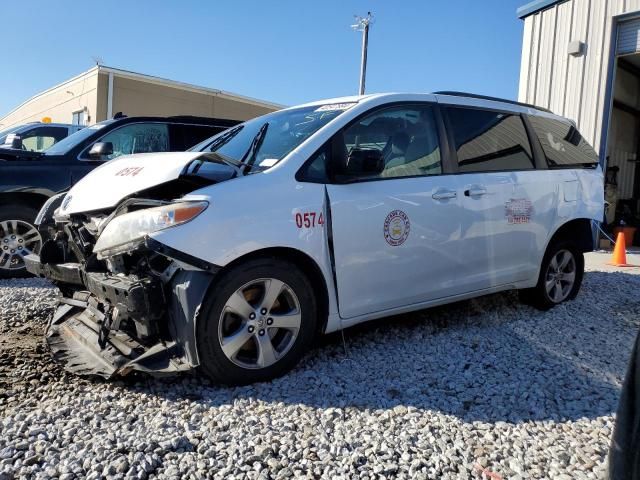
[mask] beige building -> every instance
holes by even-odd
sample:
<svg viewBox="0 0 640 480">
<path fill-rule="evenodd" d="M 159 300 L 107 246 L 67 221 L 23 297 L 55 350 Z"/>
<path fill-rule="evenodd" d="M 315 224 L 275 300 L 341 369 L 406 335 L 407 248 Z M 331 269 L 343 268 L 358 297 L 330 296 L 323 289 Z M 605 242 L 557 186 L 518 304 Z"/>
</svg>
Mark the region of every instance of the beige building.
<svg viewBox="0 0 640 480">
<path fill-rule="evenodd" d="M 32 97 L 21 104 L 0 119 L 0 130 L 23 123 L 42 120 L 46 116 L 53 122 L 89 125 L 108 119 L 118 112 L 131 116 L 158 116 L 191 115 L 236 120 L 245 120 L 283 108 L 282 105 L 255 99 L 215 89 L 198 86 L 100 65 Z"/>
</svg>

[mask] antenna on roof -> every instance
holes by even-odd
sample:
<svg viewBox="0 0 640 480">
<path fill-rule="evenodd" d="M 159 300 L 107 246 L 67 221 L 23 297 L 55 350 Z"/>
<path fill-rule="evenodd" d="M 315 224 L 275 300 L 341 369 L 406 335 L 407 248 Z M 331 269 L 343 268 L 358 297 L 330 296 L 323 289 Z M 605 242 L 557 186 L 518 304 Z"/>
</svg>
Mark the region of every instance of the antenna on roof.
<svg viewBox="0 0 640 480">
<path fill-rule="evenodd" d="M 355 16 L 356 23 L 350 26 L 356 31 L 363 31 L 362 47 L 361 66 L 360 76 L 359 95 L 364 95 L 365 91 L 366 66 L 367 62 L 368 35 L 370 26 L 373 22 L 373 16 L 371 12 L 368 12 L 366 17 Z"/>
<path fill-rule="evenodd" d="M 94 62 L 96 66 L 102 66 L 104 63 L 104 61 L 102 57 L 98 56 L 93 56 L 91 57 Z"/>
</svg>

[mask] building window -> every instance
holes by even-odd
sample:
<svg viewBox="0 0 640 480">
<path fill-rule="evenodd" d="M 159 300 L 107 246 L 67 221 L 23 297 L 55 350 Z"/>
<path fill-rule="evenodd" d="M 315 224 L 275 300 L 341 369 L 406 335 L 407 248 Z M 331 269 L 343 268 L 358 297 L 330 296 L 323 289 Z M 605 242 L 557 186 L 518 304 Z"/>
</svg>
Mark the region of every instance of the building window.
<svg viewBox="0 0 640 480">
<path fill-rule="evenodd" d="M 72 113 L 72 124 L 75 125 L 79 125 L 84 126 L 85 124 L 85 113 L 84 109 L 79 111 L 75 112 Z"/>
</svg>

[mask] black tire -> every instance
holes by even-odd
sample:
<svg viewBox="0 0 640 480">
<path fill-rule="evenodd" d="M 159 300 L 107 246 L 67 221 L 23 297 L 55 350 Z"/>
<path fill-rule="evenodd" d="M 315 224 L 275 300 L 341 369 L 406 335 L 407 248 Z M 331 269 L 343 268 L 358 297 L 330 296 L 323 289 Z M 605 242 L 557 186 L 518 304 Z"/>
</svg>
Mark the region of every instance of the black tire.
<svg viewBox="0 0 640 480">
<path fill-rule="evenodd" d="M 557 305 L 566 301 L 575 299 L 580 289 L 584 274 L 584 257 L 582 252 L 574 243 L 564 240 L 551 243 L 547 249 L 542 262 L 538 281 L 535 287 L 528 289 L 519 290 L 519 295 L 522 302 L 540 310 L 545 311 L 550 309 Z M 575 278 L 571 288 L 567 296 L 559 301 L 555 301 L 548 292 L 545 284 L 550 264 L 555 256 L 563 250 L 570 252 L 573 256 L 575 264 Z"/>
<path fill-rule="evenodd" d="M 0 223 L 12 220 L 16 220 L 27 223 L 35 229 L 37 230 L 33 223 L 39 211 L 28 206 L 13 204 L 6 205 L 0 206 Z M 24 267 L 17 269 L 12 269 L 4 268 L 0 264 L 0 279 L 13 278 L 18 278 L 31 276 Z M 0 237 L 4 237 L 4 232 L 1 225 L 0 228 Z M 4 246 L 0 245 L 0 250 Z M 33 253 L 39 253 L 37 251 Z"/>
<path fill-rule="evenodd" d="M 275 258 L 262 258 L 250 260 L 231 269 L 220 276 L 207 294 L 197 321 L 196 340 L 200 363 L 200 370 L 207 376 L 217 382 L 228 385 L 243 385 L 251 383 L 271 380 L 280 376 L 292 369 L 311 346 L 316 332 L 317 318 L 317 304 L 312 285 L 304 273 L 293 263 Z M 223 317 L 223 310 L 234 293 L 252 282 L 260 282 L 262 279 L 275 279 L 285 283 L 295 295 L 299 306 L 300 326 L 294 339 L 290 340 L 288 350 L 273 364 L 265 367 L 245 368 L 235 363 L 223 352 L 219 335 Z M 250 343 L 245 345 L 251 347 L 253 341 L 257 352 L 259 342 L 252 338 Z M 237 331 L 243 330 L 244 326 L 240 326 Z M 239 325 L 243 325 L 242 320 L 238 320 Z M 261 303 L 257 301 L 252 307 Z"/>
</svg>

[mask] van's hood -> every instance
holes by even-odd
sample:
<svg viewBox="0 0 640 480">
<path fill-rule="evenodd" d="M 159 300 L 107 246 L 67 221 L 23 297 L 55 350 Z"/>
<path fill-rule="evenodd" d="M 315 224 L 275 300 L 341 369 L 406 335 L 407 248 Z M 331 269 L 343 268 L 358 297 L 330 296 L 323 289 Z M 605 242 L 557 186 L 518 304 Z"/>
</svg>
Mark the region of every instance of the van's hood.
<svg viewBox="0 0 640 480">
<path fill-rule="evenodd" d="M 93 170 L 74 185 L 67 194 L 61 205 L 60 214 L 64 215 L 113 208 L 123 199 L 135 193 L 178 178 L 189 163 L 205 154 L 201 152 L 167 152 L 165 153 L 149 153 L 123 156 L 108 162 Z"/>
</svg>

